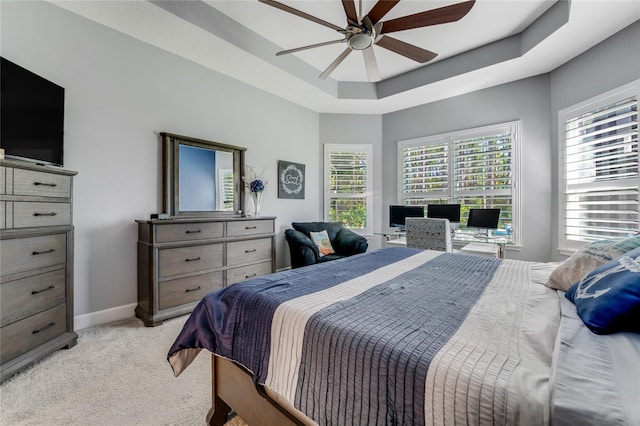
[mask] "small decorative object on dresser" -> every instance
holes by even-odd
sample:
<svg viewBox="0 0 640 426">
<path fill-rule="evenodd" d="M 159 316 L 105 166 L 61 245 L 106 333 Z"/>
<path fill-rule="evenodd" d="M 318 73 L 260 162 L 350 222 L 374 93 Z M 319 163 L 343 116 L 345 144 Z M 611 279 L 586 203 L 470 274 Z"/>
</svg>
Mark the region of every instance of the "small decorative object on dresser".
<svg viewBox="0 0 640 426">
<path fill-rule="evenodd" d="M 239 218 L 185 218 L 162 220 L 138 220 L 138 305 L 135 311 L 137 316 L 143 320 L 147 326 L 158 326 L 166 319 L 191 312 L 203 296 L 210 292 L 250 278 L 275 272 L 275 238 L 274 217 Z"/>
<path fill-rule="evenodd" d="M 15 160 L 0 160 L 0 284 L 0 382 L 59 349 L 73 347 L 78 339 L 73 326 L 73 236 L 72 213 L 72 178 L 77 172 Z"/>
<path fill-rule="evenodd" d="M 241 178 L 249 190 L 250 204 L 247 210 L 247 216 L 259 216 L 260 214 L 262 200 L 264 191 L 268 182 L 264 180 L 263 174 L 264 176 L 265 171 L 259 174 L 255 172 L 254 168 L 250 166 L 247 166 L 249 173 Z"/>
</svg>

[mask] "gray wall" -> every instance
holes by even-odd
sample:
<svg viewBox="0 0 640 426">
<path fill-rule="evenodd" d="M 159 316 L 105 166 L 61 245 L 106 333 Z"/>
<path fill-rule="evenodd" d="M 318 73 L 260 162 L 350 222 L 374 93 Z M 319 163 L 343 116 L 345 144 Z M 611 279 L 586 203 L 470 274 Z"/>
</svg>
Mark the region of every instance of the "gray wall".
<svg viewBox="0 0 640 426">
<path fill-rule="evenodd" d="M 164 51 L 87 20 L 49 3 L 1 1 L 0 5 L 1 21 L 1 55 L 66 88 L 65 123 L 65 168 L 78 171 L 74 184 L 75 264 L 75 311 L 77 328 L 133 315 L 133 308 L 137 302 L 136 229 L 134 219 L 145 219 L 161 209 L 161 154 L 158 132 L 165 131 L 247 147 L 246 160 L 258 170 L 267 169 L 266 179 L 270 182 L 262 202 L 262 215 L 277 216 L 277 268 L 289 266 L 288 251 L 282 232 L 292 220 L 317 220 L 322 198 L 316 178 L 320 174 L 319 149 L 319 114 L 293 104 Z M 306 190 L 306 200 L 285 200 L 277 199 L 277 160 L 287 160 L 305 164 L 307 173 L 314 178 Z"/>
<path fill-rule="evenodd" d="M 640 78 L 640 21 L 636 22 L 572 60 L 553 71 L 550 78 L 551 96 L 550 103 L 551 125 L 551 133 L 552 177 L 554 182 L 558 181 L 559 160 L 558 141 L 558 114 L 561 110 L 631 82 Z M 557 249 L 559 240 L 558 229 L 559 218 L 557 214 L 559 199 L 559 185 L 555 184 L 552 188 L 552 222 L 553 236 L 551 244 L 554 259 L 563 259 Z"/>
<path fill-rule="evenodd" d="M 385 115 L 382 122 L 383 134 L 382 156 L 393 161 L 385 161 L 385 166 L 382 170 L 383 182 L 383 224 L 388 222 L 388 210 L 384 207 L 397 202 L 397 142 L 415 138 L 517 120 L 521 120 L 521 135 L 520 148 L 522 163 L 520 188 L 521 194 L 522 224 L 521 228 L 522 242 L 521 251 L 512 250 L 506 255 L 510 258 L 544 261 L 549 260 L 551 189 L 551 154 L 549 104 L 549 78 L 547 74 L 503 85 Z"/>
</svg>

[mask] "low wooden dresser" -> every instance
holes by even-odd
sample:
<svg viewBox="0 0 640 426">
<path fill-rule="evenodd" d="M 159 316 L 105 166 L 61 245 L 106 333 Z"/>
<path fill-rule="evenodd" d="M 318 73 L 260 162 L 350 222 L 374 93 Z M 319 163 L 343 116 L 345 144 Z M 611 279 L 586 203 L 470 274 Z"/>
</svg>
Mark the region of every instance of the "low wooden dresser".
<svg viewBox="0 0 640 426">
<path fill-rule="evenodd" d="M 147 326 L 157 326 L 166 319 L 191 312 L 203 296 L 212 291 L 250 278 L 275 272 L 275 217 L 263 217 L 241 218 L 200 218 L 157 220 L 137 220 L 138 226 L 138 304 L 135 311 L 137 317 L 141 318 Z"/>
<path fill-rule="evenodd" d="M 76 172 L 19 161 L 0 160 L 0 382 L 58 349 L 73 347 L 78 339 L 73 326 L 73 236 L 72 213 L 72 179 Z"/>
</svg>

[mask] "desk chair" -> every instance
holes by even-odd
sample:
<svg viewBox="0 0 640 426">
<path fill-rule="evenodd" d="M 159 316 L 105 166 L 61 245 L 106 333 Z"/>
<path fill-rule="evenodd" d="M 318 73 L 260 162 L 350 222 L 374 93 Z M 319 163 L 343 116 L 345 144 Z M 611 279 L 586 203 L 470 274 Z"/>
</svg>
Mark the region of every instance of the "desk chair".
<svg viewBox="0 0 640 426">
<path fill-rule="evenodd" d="M 432 218 L 412 218 L 408 217 L 405 222 L 406 234 L 406 241 L 407 247 L 426 249 L 449 252 L 453 252 L 451 227 L 448 219 Z"/>
</svg>

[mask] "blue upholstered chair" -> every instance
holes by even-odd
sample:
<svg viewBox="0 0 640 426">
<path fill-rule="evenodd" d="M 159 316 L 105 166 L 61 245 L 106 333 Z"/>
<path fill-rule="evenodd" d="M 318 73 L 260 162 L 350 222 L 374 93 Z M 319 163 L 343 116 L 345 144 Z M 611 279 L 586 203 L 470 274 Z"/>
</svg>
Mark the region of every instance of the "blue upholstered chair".
<svg viewBox="0 0 640 426">
<path fill-rule="evenodd" d="M 448 219 L 432 218 L 414 218 L 408 217 L 405 225 L 406 233 L 406 239 L 407 247 L 426 249 L 449 252 L 453 252 L 451 227 Z"/>
<path fill-rule="evenodd" d="M 286 229 L 285 234 L 290 250 L 292 268 L 295 268 L 304 266 L 333 260 L 366 252 L 368 245 L 366 238 L 344 227 L 341 222 L 295 222 L 291 224 L 294 229 Z M 319 232 L 325 230 L 330 241 L 335 253 L 326 255 L 321 255 L 317 246 L 310 238 L 310 232 Z"/>
</svg>

